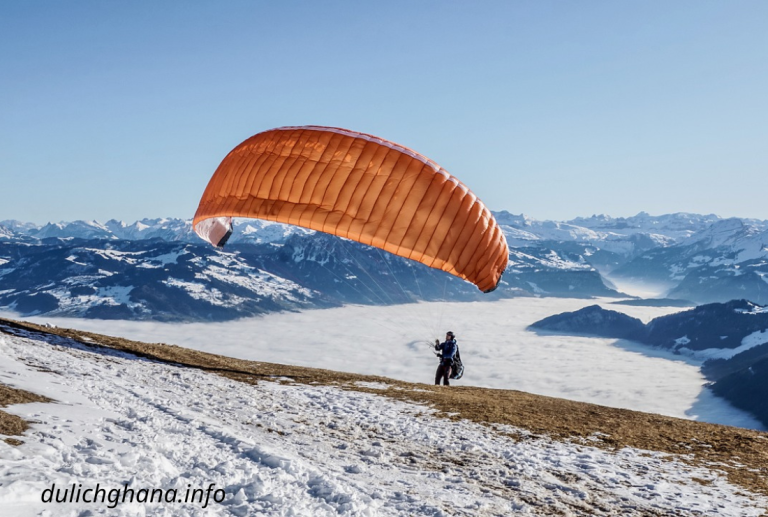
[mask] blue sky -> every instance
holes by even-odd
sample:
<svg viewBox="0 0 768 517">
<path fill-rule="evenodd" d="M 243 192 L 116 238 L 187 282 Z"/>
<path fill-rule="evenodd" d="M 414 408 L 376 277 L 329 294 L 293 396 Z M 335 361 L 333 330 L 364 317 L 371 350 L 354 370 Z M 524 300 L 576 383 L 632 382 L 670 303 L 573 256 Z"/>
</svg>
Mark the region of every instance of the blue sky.
<svg viewBox="0 0 768 517">
<path fill-rule="evenodd" d="M 468 184 L 491 209 L 525 214 L 538 219 L 566 219 L 598 213 L 627 217 L 642 210 L 657 214 L 683 211 L 768 219 L 768 2 L 660 1 L 585 2 L 511 1 L 266 2 L 261 1 L 0 2 L 0 218 L 36 222 L 116 218 L 130 222 L 145 217 L 192 217 L 209 176 L 231 148 L 255 133 L 278 126 L 313 124 L 345 127 L 390 139 L 427 155 Z"/>
</svg>

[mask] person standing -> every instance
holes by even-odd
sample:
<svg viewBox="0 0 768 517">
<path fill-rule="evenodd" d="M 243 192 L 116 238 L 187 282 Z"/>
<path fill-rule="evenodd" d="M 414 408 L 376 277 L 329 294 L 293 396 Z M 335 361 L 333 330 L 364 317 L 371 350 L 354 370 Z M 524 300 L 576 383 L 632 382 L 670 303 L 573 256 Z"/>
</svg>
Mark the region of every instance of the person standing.
<svg viewBox="0 0 768 517">
<path fill-rule="evenodd" d="M 447 332 L 445 341 L 441 343 L 436 339 L 435 350 L 439 352 L 440 362 L 437 368 L 435 378 L 435 385 L 439 385 L 441 378 L 446 386 L 450 385 L 449 381 L 454 363 L 454 358 L 458 349 L 458 346 L 453 332 Z"/>
</svg>

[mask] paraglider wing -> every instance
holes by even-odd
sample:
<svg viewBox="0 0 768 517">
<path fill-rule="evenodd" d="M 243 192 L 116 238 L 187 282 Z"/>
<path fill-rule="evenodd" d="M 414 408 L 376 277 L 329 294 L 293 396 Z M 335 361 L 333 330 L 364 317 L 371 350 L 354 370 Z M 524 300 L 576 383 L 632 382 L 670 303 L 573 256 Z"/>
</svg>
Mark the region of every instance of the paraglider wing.
<svg viewBox="0 0 768 517">
<path fill-rule="evenodd" d="M 193 227 L 200 237 L 216 246 L 222 246 L 231 233 L 233 217 L 257 218 L 296 225 L 354 240 L 447 272 L 471 282 L 486 293 L 495 289 L 507 264 L 508 250 L 505 238 L 489 210 L 466 186 L 431 160 L 407 148 L 377 137 L 343 129 L 316 126 L 278 128 L 257 134 L 234 148 L 222 161 L 205 190 L 194 218 Z"/>
</svg>

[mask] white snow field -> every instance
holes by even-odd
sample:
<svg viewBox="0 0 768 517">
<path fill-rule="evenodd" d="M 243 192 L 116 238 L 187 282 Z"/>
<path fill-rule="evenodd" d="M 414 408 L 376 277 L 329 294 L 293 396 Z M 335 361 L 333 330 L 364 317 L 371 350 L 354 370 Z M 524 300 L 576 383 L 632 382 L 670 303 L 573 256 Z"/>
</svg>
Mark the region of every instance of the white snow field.
<svg viewBox="0 0 768 517">
<path fill-rule="evenodd" d="M 490 428 L 469 422 L 440 419 L 427 407 L 334 387 L 298 385 L 276 379 L 250 386 L 209 373 L 151 361 L 116 351 L 87 348 L 68 339 L 13 330 L 14 335 L 0 333 L 0 382 L 48 396 L 57 402 L 15 405 L 7 410 L 36 423 L 21 437 L 25 443 L 15 448 L 0 440 L 0 507 L 3 515 L 83 516 L 104 515 L 154 515 L 398 516 L 619 515 L 701 515 L 742 516 L 761 515 L 768 506 L 768 499 L 729 484 L 717 471 L 691 467 L 658 453 L 625 448 L 613 454 L 584 444 L 563 443 L 510 428 Z M 47 490 L 75 488 L 79 502 L 43 502 Z M 163 497 L 163 502 L 145 502 L 152 496 Z"/>
<path fill-rule="evenodd" d="M 683 309 L 614 305 L 608 300 L 541 298 L 518 298 L 490 302 L 456 303 L 424 303 L 384 307 L 352 306 L 334 309 L 275 314 L 221 323 L 172 324 L 147 322 L 36 317 L 28 320 L 148 342 L 162 342 L 242 359 L 324 368 L 339 371 L 383 376 L 411 382 L 433 382 L 436 363 L 431 344 L 448 330 L 456 332 L 466 372 L 458 385 L 520 390 L 531 393 L 670 416 L 763 430 L 762 423 L 703 388 L 707 381 L 699 370 L 700 360 L 650 348 L 637 343 L 600 338 L 539 334 L 525 330 L 528 325 L 545 317 L 595 304 L 647 321 Z"/>
</svg>

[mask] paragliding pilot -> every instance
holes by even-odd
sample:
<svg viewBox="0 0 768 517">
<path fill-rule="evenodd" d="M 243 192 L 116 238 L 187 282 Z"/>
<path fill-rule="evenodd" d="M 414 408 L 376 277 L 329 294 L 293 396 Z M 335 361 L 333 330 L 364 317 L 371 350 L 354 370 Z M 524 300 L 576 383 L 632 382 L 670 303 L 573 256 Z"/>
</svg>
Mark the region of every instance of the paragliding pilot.
<svg viewBox="0 0 768 517">
<path fill-rule="evenodd" d="M 451 377 L 452 369 L 454 365 L 454 361 L 458 348 L 454 333 L 450 331 L 446 333 L 445 341 L 441 344 L 438 339 L 435 342 L 435 350 L 439 352 L 438 355 L 440 362 L 436 370 L 435 385 L 439 385 L 442 378 L 443 384 L 447 386 Z"/>
</svg>

